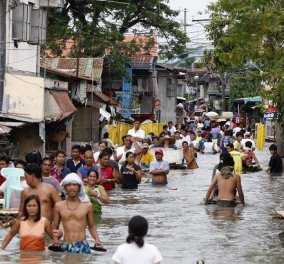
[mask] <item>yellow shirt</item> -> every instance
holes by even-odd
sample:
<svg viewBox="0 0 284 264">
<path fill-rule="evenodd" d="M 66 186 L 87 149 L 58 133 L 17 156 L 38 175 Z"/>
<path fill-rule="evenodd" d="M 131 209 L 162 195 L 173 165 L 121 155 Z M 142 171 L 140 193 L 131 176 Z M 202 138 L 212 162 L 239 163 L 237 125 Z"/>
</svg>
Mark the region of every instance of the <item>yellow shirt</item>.
<svg viewBox="0 0 284 264">
<path fill-rule="evenodd" d="M 242 172 L 242 154 L 240 152 L 236 151 L 232 151 L 228 153 L 233 157 L 235 163 L 234 166 L 235 173 L 241 174 Z"/>
<path fill-rule="evenodd" d="M 146 154 L 142 154 L 141 161 L 140 159 L 140 164 L 143 166 L 149 167 L 151 162 L 152 161 L 154 160 L 154 156 L 152 152 L 148 151 L 147 152 Z"/>
<path fill-rule="evenodd" d="M 198 142 L 202 139 L 201 135 L 200 137 L 196 137 L 196 141 Z"/>
</svg>

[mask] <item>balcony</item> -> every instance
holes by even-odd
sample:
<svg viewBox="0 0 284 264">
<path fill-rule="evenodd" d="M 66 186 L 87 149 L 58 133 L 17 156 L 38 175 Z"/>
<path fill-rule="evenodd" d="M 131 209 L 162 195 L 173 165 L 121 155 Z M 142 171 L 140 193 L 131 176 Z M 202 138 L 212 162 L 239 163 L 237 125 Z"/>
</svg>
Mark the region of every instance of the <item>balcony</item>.
<svg viewBox="0 0 284 264">
<path fill-rule="evenodd" d="M 42 8 L 50 7 L 51 8 L 62 8 L 64 5 L 65 4 L 65 0 L 39 0 L 39 6 Z"/>
</svg>

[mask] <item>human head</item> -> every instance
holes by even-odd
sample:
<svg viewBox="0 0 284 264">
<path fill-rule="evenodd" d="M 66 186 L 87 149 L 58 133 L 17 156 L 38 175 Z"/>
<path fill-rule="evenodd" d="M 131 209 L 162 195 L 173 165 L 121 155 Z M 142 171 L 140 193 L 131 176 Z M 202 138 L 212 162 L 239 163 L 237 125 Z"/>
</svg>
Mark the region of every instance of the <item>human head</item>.
<svg viewBox="0 0 284 264">
<path fill-rule="evenodd" d="M 186 149 L 184 150 L 188 149 L 189 145 L 187 141 L 183 141 L 182 144 L 183 149 Z"/>
<path fill-rule="evenodd" d="M 237 132 L 236 135 L 237 142 L 238 140 L 240 142 L 243 138 L 243 134 L 241 132 Z"/>
<path fill-rule="evenodd" d="M 103 167 L 107 167 L 109 164 L 111 155 L 106 151 L 104 149 L 99 155 L 99 161 L 101 166 Z"/>
<path fill-rule="evenodd" d="M 246 138 L 250 138 L 251 134 L 251 133 L 247 131 L 247 133 L 246 131 L 244 135 L 245 137 Z"/>
<path fill-rule="evenodd" d="M 250 141 L 246 141 L 245 144 L 245 149 L 248 150 L 252 150 L 252 142 Z"/>
<path fill-rule="evenodd" d="M 4 168 L 8 167 L 10 161 L 9 157 L 8 157 L 5 155 L 1 155 L 0 158 L 0 171 L 3 167 Z"/>
<path fill-rule="evenodd" d="M 73 146 L 72 147 L 71 152 L 72 152 L 71 154 L 73 159 L 78 160 L 80 157 L 80 152 L 81 148 L 80 145 L 75 145 Z"/>
<path fill-rule="evenodd" d="M 129 152 L 131 151 L 127 152 L 125 156 L 126 158 L 127 164 L 134 164 L 135 157 L 134 156 L 133 152 Z"/>
<path fill-rule="evenodd" d="M 29 164 L 24 168 L 26 181 L 29 186 L 31 187 L 35 187 L 36 180 L 37 181 L 41 181 L 42 179 L 42 172 L 41 168 L 38 164 L 34 163 L 30 163 L 32 164 Z"/>
<path fill-rule="evenodd" d="M 191 142 L 192 141 L 196 140 L 195 139 L 195 135 L 194 132 L 190 132 L 189 134 Z"/>
<path fill-rule="evenodd" d="M 93 156 L 93 152 L 89 150 L 85 151 L 84 155 L 85 157 L 84 156 L 85 165 L 90 166 L 93 164 L 94 160 Z"/>
<path fill-rule="evenodd" d="M 152 138 L 152 141 L 153 145 L 159 144 L 159 137 L 155 136 Z"/>
<path fill-rule="evenodd" d="M 58 164 L 62 166 L 65 164 L 66 155 L 64 151 L 60 150 L 56 152 L 55 157 L 56 164 Z"/>
<path fill-rule="evenodd" d="M 140 216 L 135 216 L 131 218 L 128 224 L 128 236 L 126 240 L 127 243 L 130 243 L 135 242 L 138 247 L 141 248 L 143 247 L 144 243 L 144 238 L 146 235 L 148 231 L 148 223 L 146 219 L 144 217 Z"/>
<path fill-rule="evenodd" d="M 53 164 L 53 160 L 51 158 L 47 157 L 46 157 L 42 159 L 41 163 L 40 167 L 41 165 L 42 174 L 44 177 L 48 177 L 50 174 L 51 169 Z"/>
<path fill-rule="evenodd" d="M 14 162 L 15 168 L 20 168 L 24 169 L 26 167 L 27 163 L 23 160 L 18 160 Z"/>
<path fill-rule="evenodd" d="M 233 143 L 228 143 L 226 149 L 227 147 L 227 151 L 230 152 L 234 150 L 234 146 Z"/>
<path fill-rule="evenodd" d="M 148 152 L 149 148 L 149 144 L 147 143 L 143 143 L 142 146 L 142 153 L 145 154 Z"/>
<path fill-rule="evenodd" d="M 108 154 L 109 154 L 110 158 L 113 154 L 113 149 L 109 147 L 106 148 L 102 151 L 104 152 Z"/>
<path fill-rule="evenodd" d="M 163 157 L 163 149 L 159 148 L 158 147 L 155 151 L 155 156 L 157 161 L 161 161 Z"/>
<path fill-rule="evenodd" d="M 181 132 L 178 131 L 174 132 L 174 138 L 177 140 L 181 139 L 180 138 L 180 133 Z"/>
<path fill-rule="evenodd" d="M 168 127 L 167 125 L 163 125 L 163 130 L 166 131 L 167 131 Z"/>
<path fill-rule="evenodd" d="M 229 130 L 225 130 L 224 132 L 224 136 L 230 136 L 231 134 Z"/>
<path fill-rule="evenodd" d="M 124 141 L 125 148 L 126 147 L 130 149 L 132 145 L 131 137 L 132 136 L 129 135 L 125 136 Z"/>
<path fill-rule="evenodd" d="M 101 141 L 98 146 L 98 151 L 100 151 L 100 152 L 104 150 L 106 147 L 107 149 L 107 145 L 108 146 L 106 141 Z"/>
<path fill-rule="evenodd" d="M 90 170 L 87 175 L 87 180 L 90 185 L 95 185 L 97 182 L 99 175 L 97 171 L 95 170 Z"/>
<path fill-rule="evenodd" d="M 234 167 L 234 160 L 233 158 L 229 153 L 225 152 L 220 155 L 220 162 L 218 166 L 218 170 L 221 171 L 222 168 L 227 166 Z"/>
<path fill-rule="evenodd" d="M 173 122 L 171 121 L 168 122 L 168 127 L 171 128 L 173 127 Z"/>
<path fill-rule="evenodd" d="M 139 120 L 135 120 L 133 126 L 134 124 L 134 129 L 137 130 L 139 130 L 140 126 L 140 124 L 141 124 Z"/>
<path fill-rule="evenodd" d="M 272 144 L 269 148 L 270 153 L 272 154 L 277 153 L 277 146 L 274 144 Z"/>
<path fill-rule="evenodd" d="M 41 206 L 40 202 L 39 197 L 38 195 L 30 195 L 25 198 L 23 210 L 23 220 L 27 220 L 29 217 L 30 216 L 35 216 L 34 222 L 36 222 L 40 220 L 41 218 Z"/>
</svg>

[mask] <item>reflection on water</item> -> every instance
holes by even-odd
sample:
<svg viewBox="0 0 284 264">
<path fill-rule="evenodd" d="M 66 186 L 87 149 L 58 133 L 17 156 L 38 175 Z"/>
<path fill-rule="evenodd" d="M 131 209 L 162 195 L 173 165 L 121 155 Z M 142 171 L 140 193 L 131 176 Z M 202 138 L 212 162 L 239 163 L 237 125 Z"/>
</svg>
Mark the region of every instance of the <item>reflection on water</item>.
<svg viewBox="0 0 284 264">
<path fill-rule="evenodd" d="M 110 194 L 112 204 L 103 208 L 102 218 L 98 226 L 101 238 L 109 252 L 104 253 L 97 253 L 93 256 L 86 256 L 48 252 L 31 254 L 27 253 L 4 256 L 0 256 L 0 263 L 64 263 L 69 264 L 82 263 L 112 263 L 111 258 L 117 246 L 125 241 L 127 233 L 127 224 L 130 217 L 140 214 L 146 217 L 149 222 L 149 233 L 147 241 L 156 245 L 164 257 L 163 263 L 177 264 L 182 263 L 186 264 L 195 263 L 199 259 L 203 259 L 207 263 L 284 263 L 283 247 L 284 243 L 284 220 L 273 220 L 272 216 L 280 209 L 284 209 L 283 196 L 284 176 L 270 176 L 263 171 L 242 175 L 242 183 L 245 196 L 246 207 L 238 206 L 233 209 L 218 208 L 214 205 L 204 206 L 199 205 L 204 197 L 209 186 L 213 165 L 218 162 L 218 155 L 198 155 L 199 169 L 192 171 L 171 171 L 168 178 L 169 183 L 167 187 L 155 188 L 148 183 L 142 183 L 137 191 L 124 191 L 118 188 Z M 269 160 L 268 152 L 266 148 L 263 153 L 257 153 L 260 162 L 266 166 Z M 18 240 L 16 237 L 7 248 L 11 249 L 18 249 Z M 7 230 L 0 230 L 0 240 L 6 234 Z M 94 243 L 89 235 L 89 243 Z"/>
</svg>

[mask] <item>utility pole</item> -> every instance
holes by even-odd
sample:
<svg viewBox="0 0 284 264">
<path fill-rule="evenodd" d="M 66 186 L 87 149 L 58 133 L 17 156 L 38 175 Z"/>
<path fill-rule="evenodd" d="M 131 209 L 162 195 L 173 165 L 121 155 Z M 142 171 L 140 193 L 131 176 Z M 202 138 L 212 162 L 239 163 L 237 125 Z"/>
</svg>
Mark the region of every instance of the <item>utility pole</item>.
<svg viewBox="0 0 284 264">
<path fill-rule="evenodd" d="M 2 112 L 3 99 L 4 89 L 4 84 L 5 72 L 6 66 L 5 68 L 6 62 L 6 16 L 7 0 L 2 0 L 0 6 L 0 19 L 1 23 L 0 30 L 0 112 Z"/>
<path fill-rule="evenodd" d="M 185 34 L 187 30 L 187 27 L 192 26 L 192 24 L 187 24 L 187 13 L 188 11 L 185 7 L 184 12 L 184 21 L 183 23 L 184 29 Z"/>
</svg>

